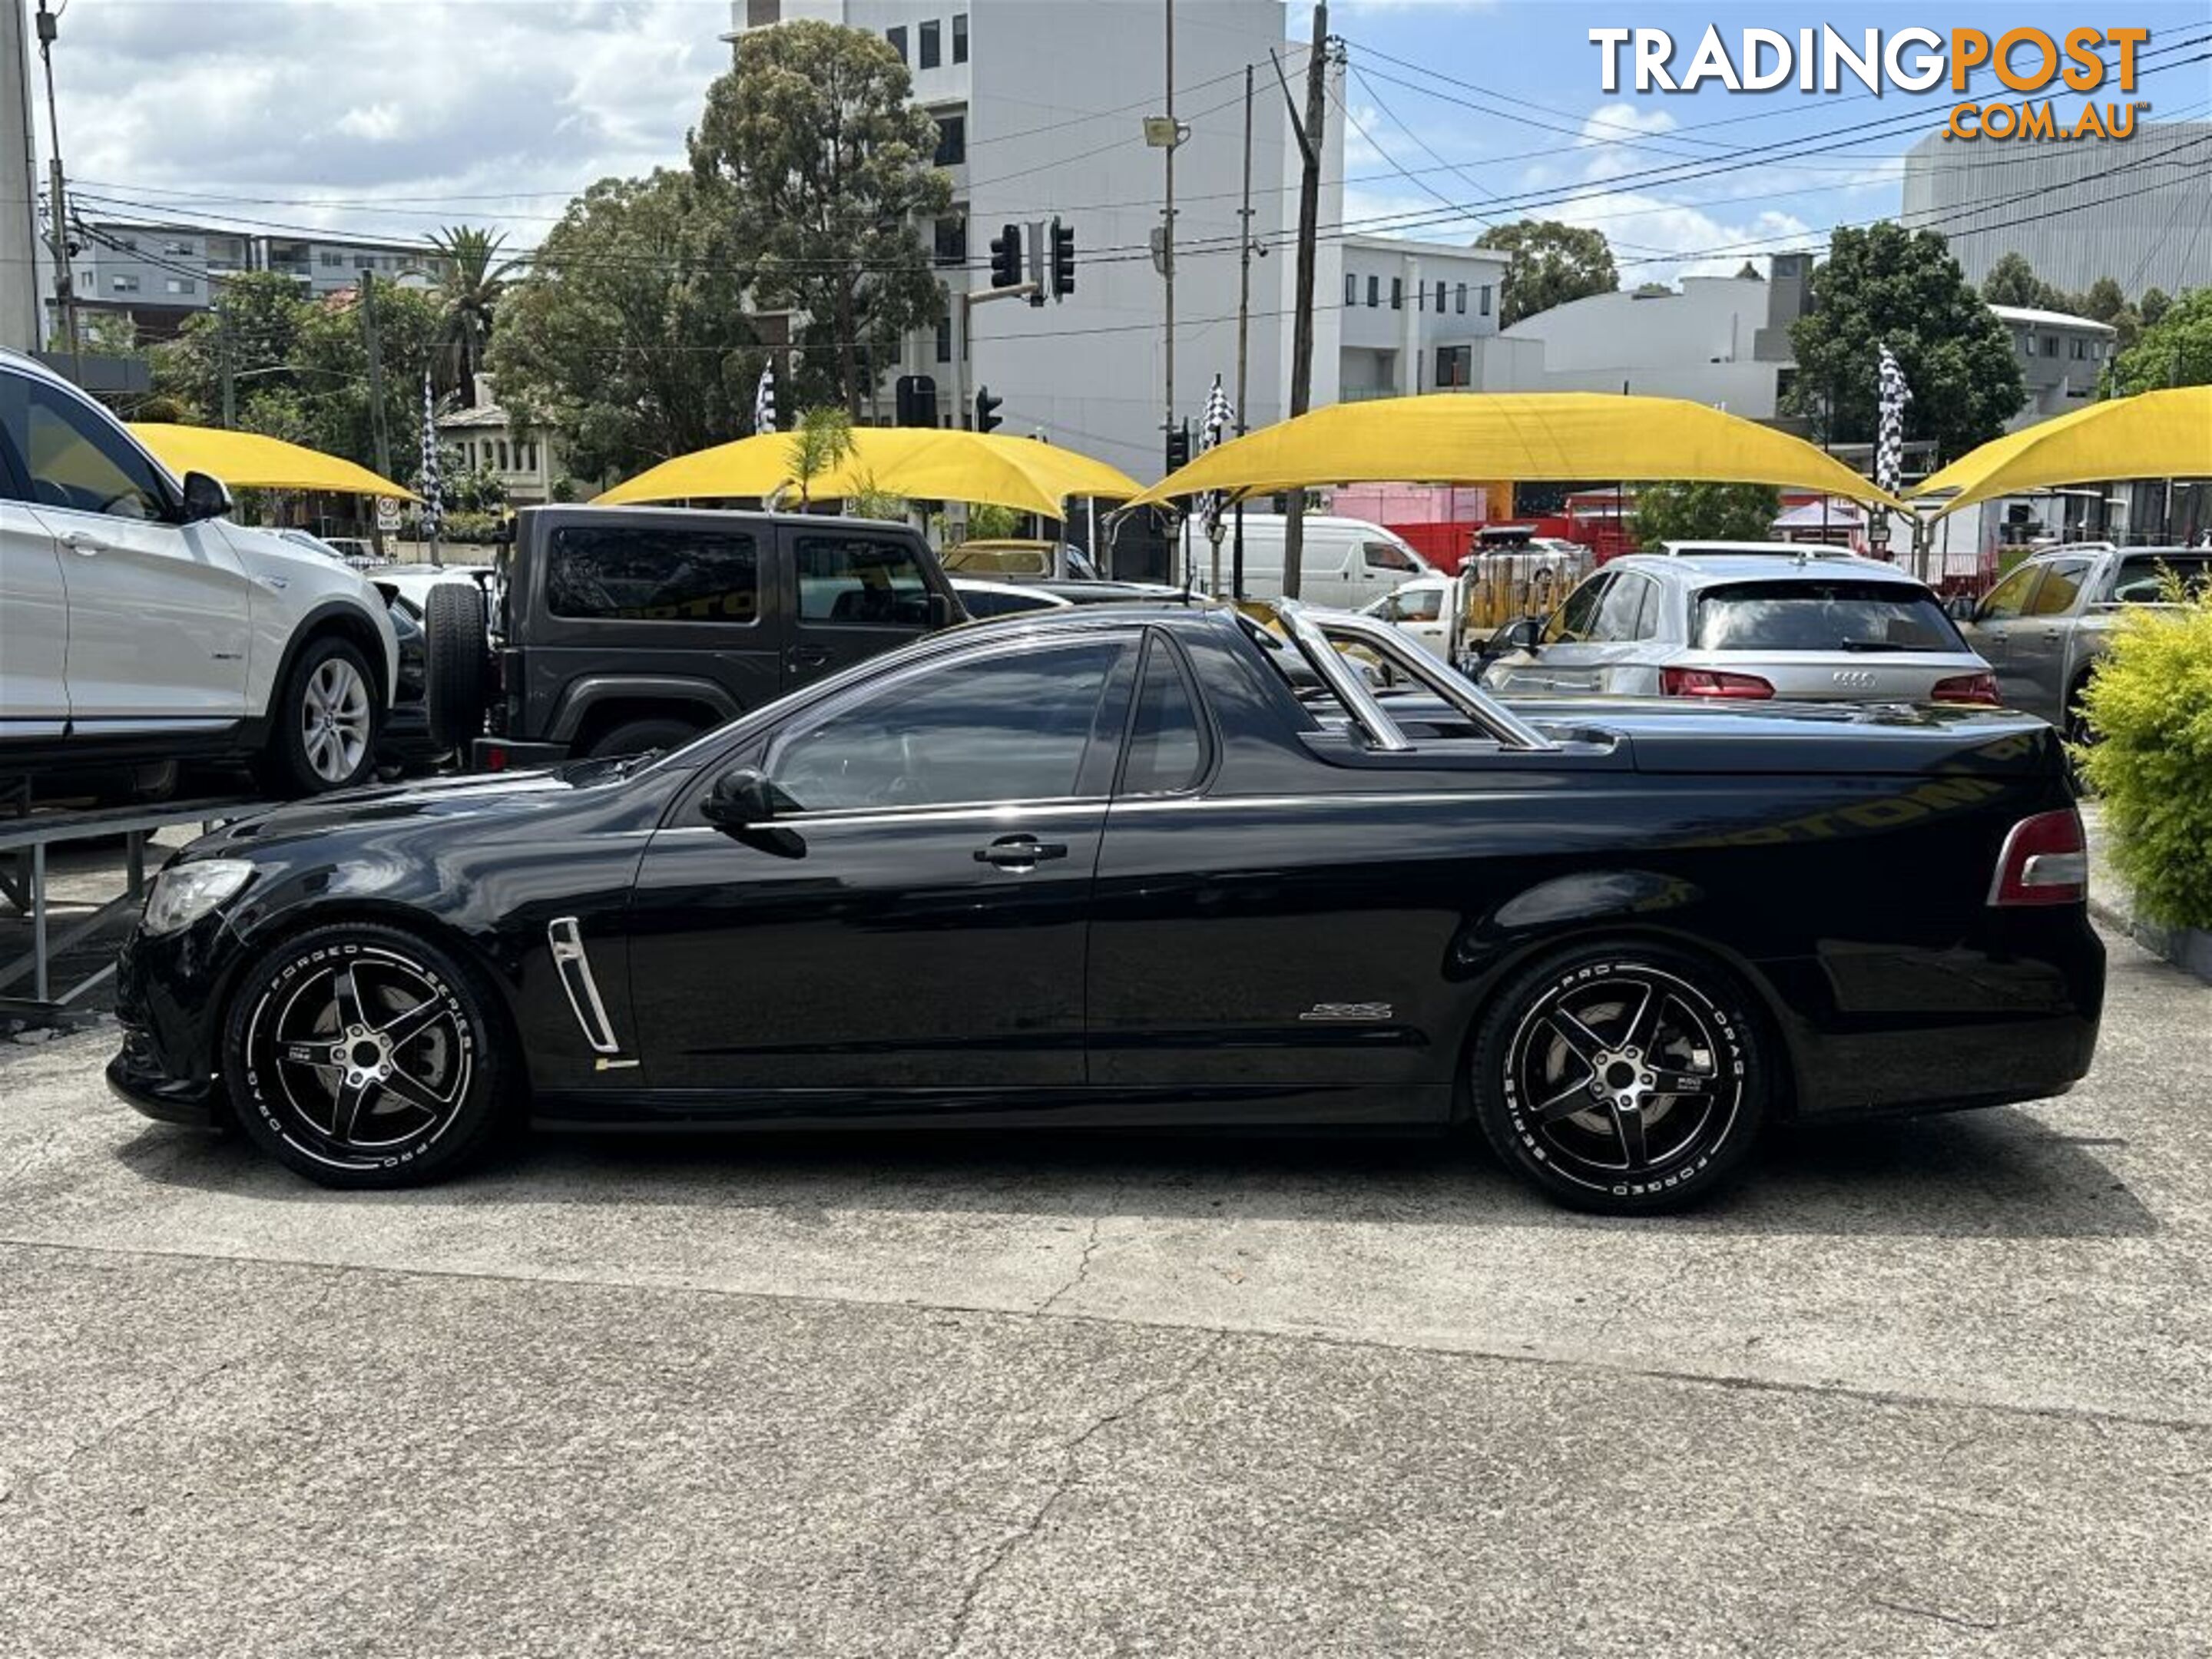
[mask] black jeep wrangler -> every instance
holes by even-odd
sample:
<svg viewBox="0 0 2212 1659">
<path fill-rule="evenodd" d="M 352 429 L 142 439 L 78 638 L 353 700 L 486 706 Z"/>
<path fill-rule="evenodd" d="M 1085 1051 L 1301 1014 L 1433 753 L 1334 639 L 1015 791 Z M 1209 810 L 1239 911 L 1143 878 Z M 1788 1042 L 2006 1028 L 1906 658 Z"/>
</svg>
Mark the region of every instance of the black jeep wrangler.
<svg viewBox="0 0 2212 1659">
<path fill-rule="evenodd" d="M 899 524 L 836 517 L 653 508 L 547 507 L 522 510 L 497 574 L 483 591 L 454 583 L 431 588 L 426 613 L 431 725 L 485 770 L 536 766 L 575 758 L 628 755 L 673 745 L 848 665 L 966 617 L 935 556 L 918 532 Z"/>
</svg>

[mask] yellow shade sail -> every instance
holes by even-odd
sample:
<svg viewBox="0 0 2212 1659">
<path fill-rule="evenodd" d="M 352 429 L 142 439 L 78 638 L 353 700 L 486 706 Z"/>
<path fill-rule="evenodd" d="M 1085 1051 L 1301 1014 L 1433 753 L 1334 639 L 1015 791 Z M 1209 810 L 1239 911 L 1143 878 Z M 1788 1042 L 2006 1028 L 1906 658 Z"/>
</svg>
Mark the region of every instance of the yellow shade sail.
<svg viewBox="0 0 2212 1659">
<path fill-rule="evenodd" d="M 1798 438 L 1698 403 L 1670 398 L 1591 393 L 1443 393 L 1336 404 L 1268 427 L 1210 450 L 1135 499 L 1136 507 L 1214 490 L 1244 496 L 1324 484 L 1391 482 L 1472 483 L 1502 479 L 1517 482 L 1686 481 L 1754 483 L 1813 489 L 1863 501 L 1893 501 L 1870 481 Z"/>
<path fill-rule="evenodd" d="M 1057 518 L 1069 497 L 1102 496 L 1119 500 L 1138 493 L 1138 483 L 1116 468 L 1072 450 L 1033 440 L 937 428 L 860 428 L 852 432 L 853 452 L 844 461 L 810 483 L 807 493 L 814 500 L 833 500 L 872 489 L 914 499 L 963 501 L 998 505 Z M 794 438 L 789 434 L 766 434 L 674 458 L 595 497 L 596 504 L 613 505 L 704 497 L 764 497 L 781 489 L 797 489 L 791 472 Z"/>
<path fill-rule="evenodd" d="M 131 429 L 169 470 L 179 477 L 194 470 L 216 477 L 232 488 L 302 489 L 418 500 L 412 491 L 355 463 L 299 445 L 260 434 L 219 428 L 163 423 L 133 423 Z"/>
<path fill-rule="evenodd" d="M 2212 386 L 2198 386 L 2151 392 L 2088 406 L 1988 442 L 1926 479 L 1913 493 L 1917 501 L 1948 494 L 1936 517 L 1993 498 L 2042 489 L 2123 479 L 2212 477 Z"/>
</svg>

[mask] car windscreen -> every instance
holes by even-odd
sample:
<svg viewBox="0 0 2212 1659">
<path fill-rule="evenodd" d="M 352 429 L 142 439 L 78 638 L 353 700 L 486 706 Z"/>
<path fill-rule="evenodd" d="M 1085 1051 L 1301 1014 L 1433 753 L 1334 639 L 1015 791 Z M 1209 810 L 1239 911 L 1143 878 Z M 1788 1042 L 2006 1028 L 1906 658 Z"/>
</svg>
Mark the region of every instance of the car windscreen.
<svg viewBox="0 0 2212 1659">
<path fill-rule="evenodd" d="M 1692 610 L 1692 642 L 1698 649 L 1762 651 L 1963 652 L 1966 647 L 1930 591 L 1899 583 L 1838 578 L 1735 583 L 1706 588 L 1697 596 Z"/>
<path fill-rule="evenodd" d="M 2120 604 L 2160 603 L 2167 599 L 2168 584 L 2177 581 L 2188 592 L 2202 592 L 2212 586 L 2212 551 L 2171 550 L 2153 554 L 2130 555 L 2124 558 L 2112 580 L 2109 599 Z"/>
</svg>

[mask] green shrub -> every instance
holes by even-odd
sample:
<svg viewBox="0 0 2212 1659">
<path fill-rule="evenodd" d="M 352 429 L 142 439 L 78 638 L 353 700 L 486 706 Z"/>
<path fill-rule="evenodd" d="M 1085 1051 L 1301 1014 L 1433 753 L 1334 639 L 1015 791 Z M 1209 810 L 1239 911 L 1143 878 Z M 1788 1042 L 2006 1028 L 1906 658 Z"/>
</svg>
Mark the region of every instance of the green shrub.
<svg viewBox="0 0 2212 1659">
<path fill-rule="evenodd" d="M 2167 605 L 2129 607 L 2116 620 L 2110 653 L 2100 664 L 2085 694 L 2085 710 L 2098 740 L 2082 757 L 2086 777 L 2104 801 L 2114 866 L 2133 890 L 2136 907 L 2146 918 L 2165 926 L 2212 928 L 2212 592 L 2185 599 L 2176 588 Z"/>
</svg>

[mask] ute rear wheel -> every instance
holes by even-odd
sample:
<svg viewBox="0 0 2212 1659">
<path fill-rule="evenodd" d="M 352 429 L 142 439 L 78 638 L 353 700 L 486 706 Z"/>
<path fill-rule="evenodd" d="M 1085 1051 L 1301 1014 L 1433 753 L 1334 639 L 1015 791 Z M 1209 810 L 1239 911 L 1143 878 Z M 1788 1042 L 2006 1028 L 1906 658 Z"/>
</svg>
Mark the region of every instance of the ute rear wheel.
<svg viewBox="0 0 2212 1659">
<path fill-rule="evenodd" d="M 446 951 L 402 929 L 374 924 L 342 924 L 313 930 L 268 952 L 243 976 L 224 1024 L 222 1067 L 234 1109 L 249 1137 L 279 1161 L 319 1184 L 343 1188 L 384 1188 L 422 1184 L 456 1173 L 483 1153 L 500 1127 L 507 1066 L 487 992 L 476 974 Z"/>
<path fill-rule="evenodd" d="M 1754 1144 L 1774 1090 L 1748 999 L 1731 976 L 1695 956 L 1638 942 L 1579 948 L 1541 961 L 1506 984 L 1483 1018 L 1471 1054 L 1474 1111 L 1486 1140 L 1510 1169 L 1561 1203 L 1596 1212 L 1634 1215 L 1688 1207 L 1715 1194 L 1739 1174 Z"/>
</svg>

